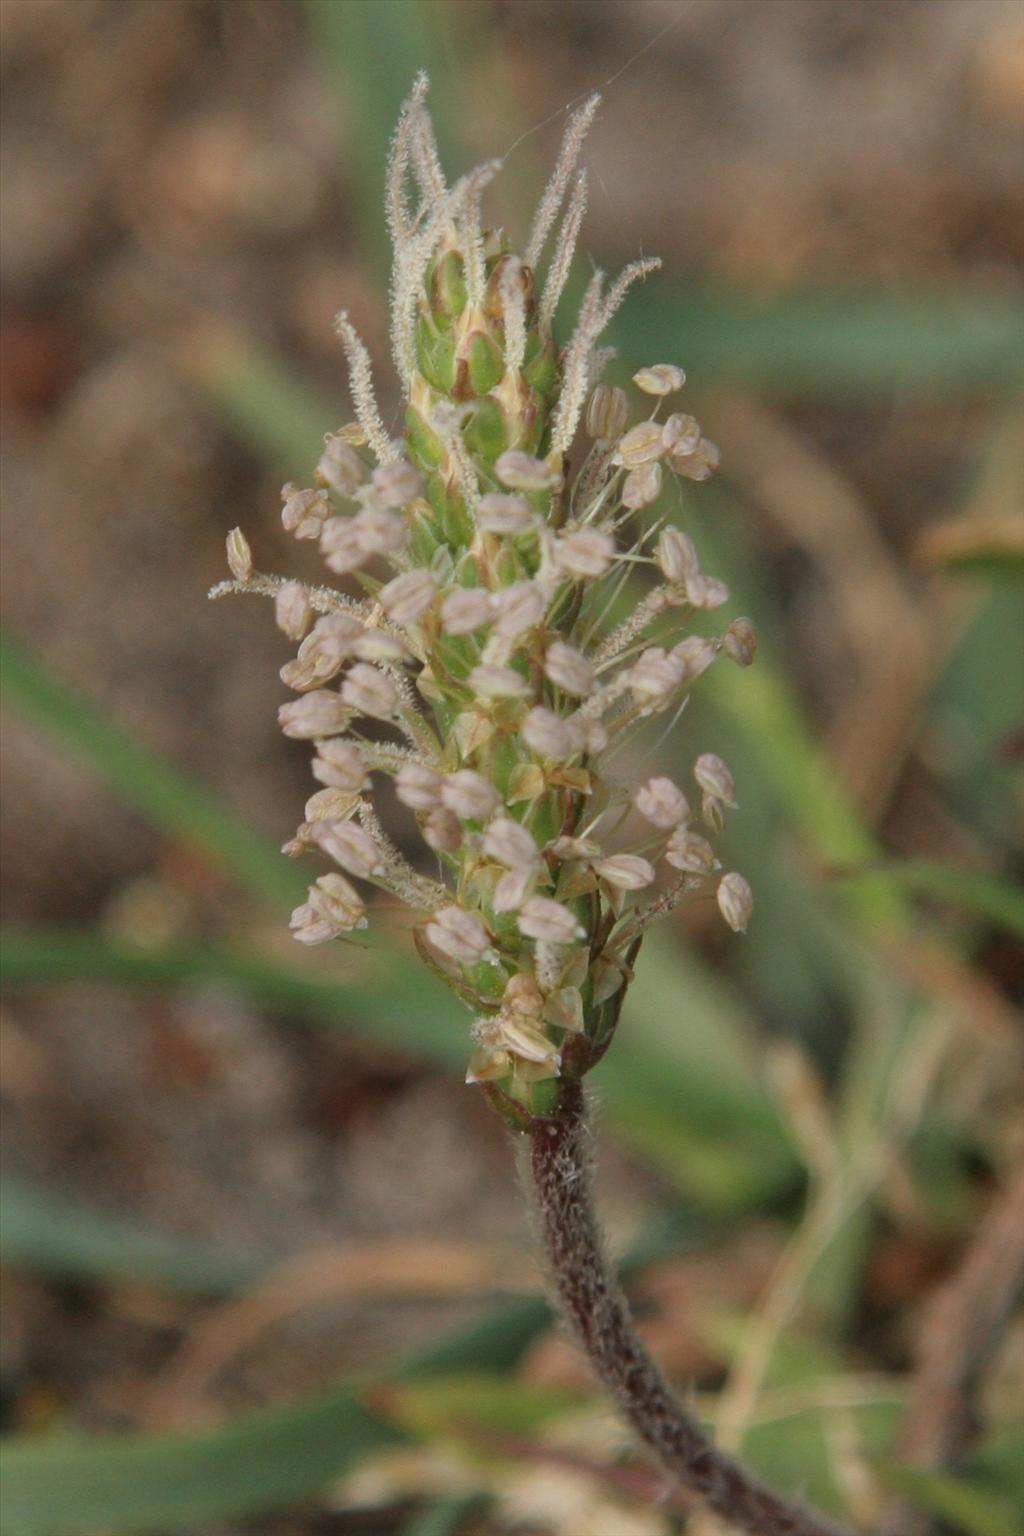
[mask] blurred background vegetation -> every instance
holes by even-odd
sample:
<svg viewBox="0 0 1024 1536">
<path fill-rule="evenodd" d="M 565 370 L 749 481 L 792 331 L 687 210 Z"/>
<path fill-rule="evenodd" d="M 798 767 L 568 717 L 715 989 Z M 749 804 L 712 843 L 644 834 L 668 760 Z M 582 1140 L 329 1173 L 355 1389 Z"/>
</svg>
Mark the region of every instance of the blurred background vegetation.
<svg viewBox="0 0 1024 1536">
<path fill-rule="evenodd" d="M 277 854 L 309 791 L 307 753 L 274 729 L 286 643 L 256 604 L 207 605 L 229 526 L 243 524 L 262 568 L 297 569 L 276 516 L 282 478 L 307 479 L 323 434 L 351 415 L 330 316 L 344 303 L 384 362 L 386 260 L 380 186 L 388 135 L 415 70 L 426 66 L 449 166 L 507 151 L 494 217 L 522 232 L 571 99 L 608 82 L 588 156 L 594 190 L 584 247 L 605 269 L 657 250 L 666 269 L 636 292 L 618 324 L 619 379 L 644 362 L 683 362 L 692 407 L 723 450 L 723 473 L 681 509 L 704 557 L 763 632 L 757 667 L 717 675 L 654 759 L 664 772 L 719 749 L 741 785 L 728 856 L 754 883 L 758 914 L 742 941 L 693 908 L 648 946 L 617 1045 L 600 1070 L 602 1204 L 652 1346 L 718 1428 L 774 1481 L 889 1536 L 927 1529 L 1014 1536 L 1023 1506 L 1024 1321 L 1012 1311 L 1024 1261 L 1020 867 L 1022 719 L 1021 205 L 1024 27 L 1016 0 L 5 0 L 2 16 L 4 108 L 4 1177 L 6 1528 L 14 1536 L 67 1532 L 468 1536 L 661 1536 L 698 1526 L 634 1457 L 569 1349 L 550 1328 L 503 1131 L 461 1081 L 466 1020 L 414 963 L 405 940 L 297 954 L 285 922 L 304 875 Z"/>
</svg>

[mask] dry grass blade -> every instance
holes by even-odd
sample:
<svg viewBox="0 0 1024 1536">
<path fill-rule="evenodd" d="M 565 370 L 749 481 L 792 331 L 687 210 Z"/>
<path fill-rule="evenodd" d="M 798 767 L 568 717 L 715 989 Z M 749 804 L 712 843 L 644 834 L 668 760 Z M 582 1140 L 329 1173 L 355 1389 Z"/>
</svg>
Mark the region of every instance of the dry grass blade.
<svg viewBox="0 0 1024 1536">
<path fill-rule="evenodd" d="M 535 1266 L 521 1256 L 479 1244 L 411 1239 L 344 1244 L 306 1255 L 277 1269 L 268 1279 L 241 1298 L 218 1307 L 199 1322 L 149 1394 L 143 1416 L 153 1426 L 169 1427 L 194 1423 L 210 1411 L 206 1398 L 215 1380 L 268 1332 L 286 1325 L 305 1309 L 359 1299 L 448 1298 L 534 1291 L 537 1281 Z"/>
<path fill-rule="evenodd" d="M 974 1431 L 974 1404 L 981 1378 L 1024 1285 L 1024 1165 L 1011 1178 L 983 1220 L 960 1265 L 929 1306 L 920 1342 L 918 1364 L 901 1436 L 902 1459 L 911 1466 L 938 1471 L 953 1466 L 969 1445 Z M 883 1536 L 927 1536 L 929 1518 L 899 1502 L 888 1512 Z"/>
<path fill-rule="evenodd" d="M 873 821 L 883 810 L 912 737 L 914 719 L 959 626 L 950 622 L 950 600 L 921 600 L 908 585 L 859 496 L 834 464 L 780 417 L 745 397 L 730 395 L 715 402 L 715 425 L 728 446 L 732 474 L 786 535 L 815 562 L 853 655 L 855 684 L 830 730 L 829 754 L 838 776 L 861 811 Z"/>
</svg>

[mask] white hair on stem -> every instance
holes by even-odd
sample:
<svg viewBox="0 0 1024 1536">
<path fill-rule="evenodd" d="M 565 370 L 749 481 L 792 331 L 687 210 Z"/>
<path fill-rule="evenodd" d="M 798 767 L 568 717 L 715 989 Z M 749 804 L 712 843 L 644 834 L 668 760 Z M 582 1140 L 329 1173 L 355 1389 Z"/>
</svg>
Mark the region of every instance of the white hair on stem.
<svg viewBox="0 0 1024 1536">
<path fill-rule="evenodd" d="M 477 470 L 467 449 L 457 421 L 443 424 L 432 418 L 431 424 L 444 443 L 461 493 L 471 514 L 475 515 L 480 497 Z"/>
<path fill-rule="evenodd" d="M 599 313 L 604 274 L 599 270 L 593 274 L 587 289 L 576 328 L 566 348 L 563 360 L 563 382 L 552 424 L 552 452 L 563 453 L 567 451 L 576 433 L 588 389 L 588 358 L 597 333 L 595 329 Z"/>
<path fill-rule="evenodd" d="M 641 278 L 663 266 L 660 257 L 640 259 L 627 265 L 609 290 L 598 312 L 593 338 L 594 341 L 605 329 L 622 303 L 630 287 Z"/>
<path fill-rule="evenodd" d="M 401 245 L 411 232 L 411 220 L 406 195 L 406 184 L 411 165 L 412 147 L 417 117 L 422 115 L 422 105 L 429 83 L 426 73 L 420 72 L 416 77 L 411 94 L 403 104 L 395 131 L 392 137 L 388 158 L 386 190 L 387 219 L 396 259 Z"/>
<path fill-rule="evenodd" d="M 478 186 L 467 200 L 458 222 L 458 232 L 462 249 L 467 297 L 470 305 L 478 306 L 482 303 L 486 277 L 486 263 L 483 234 L 481 223 L 481 201 L 485 183 Z"/>
<path fill-rule="evenodd" d="M 614 346 L 607 346 L 593 348 L 588 358 L 588 389 L 592 389 L 600 380 L 609 364 L 618 356 L 618 349 Z"/>
<path fill-rule="evenodd" d="M 357 418 L 369 445 L 380 463 L 394 462 L 400 455 L 385 431 L 374 392 L 370 355 L 346 313 L 343 309 L 335 316 L 335 328 L 341 340 L 349 368 L 350 389 Z"/>
<path fill-rule="evenodd" d="M 392 890 L 407 905 L 422 911 L 429 911 L 450 899 L 447 888 L 414 870 L 384 830 L 373 808 L 364 800 L 360 800 L 356 813 L 361 824 L 374 840 L 383 856 L 386 874 L 377 882 Z"/>
<path fill-rule="evenodd" d="M 587 177 L 585 171 L 581 171 L 575 183 L 567 211 L 560 228 L 554 253 L 548 271 L 539 309 L 539 321 L 542 328 L 551 327 L 557 307 L 567 281 L 587 203 Z"/>
<path fill-rule="evenodd" d="M 425 202 L 429 205 L 438 202 L 447 192 L 447 185 L 440 159 L 432 119 L 423 104 L 423 100 L 428 82 L 426 75 L 417 76 L 417 85 L 421 79 L 424 83 L 422 91 L 414 97 L 412 114 L 413 128 L 411 140 L 411 148 L 413 169 Z"/>
<path fill-rule="evenodd" d="M 563 453 L 567 451 L 576 433 L 587 392 L 591 383 L 594 345 L 623 301 L 631 285 L 640 278 L 662 266 L 660 258 L 644 258 L 629 264 L 621 273 L 602 300 L 601 295 L 602 274 L 596 273 L 588 288 L 575 332 L 570 340 L 563 363 L 563 386 L 553 423 L 552 450 Z"/>
<path fill-rule="evenodd" d="M 231 594 L 247 594 L 267 596 L 275 596 L 287 579 L 280 576 L 256 573 L 246 581 L 230 580 L 221 581 L 210 588 L 207 595 L 212 600 Z M 367 612 L 366 604 L 330 588 L 314 585 L 305 585 L 305 591 L 311 607 L 322 614 L 342 612 L 352 613 L 365 621 Z"/>
<path fill-rule="evenodd" d="M 527 341 L 525 302 L 523 283 L 523 262 L 514 256 L 508 259 L 502 271 L 500 282 L 500 290 L 504 315 L 506 368 L 511 372 L 519 372 L 523 367 Z"/>
<path fill-rule="evenodd" d="M 391 334 L 395 364 L 405 389 L 409 389 L 416 367 L 415 315 L 425 273 L 432 255 L 443 234 L 454 222 L 467 202 L 492 180 L 500 167 L 501 161 L 494 160 L 483 164 L 461 179 L 445 194 L 431 211 L 423 229 L 403 242 L 396 254 L 391 300 L 392 319 Z"/>
<path fill-rule="evenodd" d="M 526 264 L 535 270 L 559 211 L 569 182 L 601 98 L 599 93 L 594 93 L 571 117 L 564 136 L 555 168 L 538 205 L 525 254 Z"/>
</svg>

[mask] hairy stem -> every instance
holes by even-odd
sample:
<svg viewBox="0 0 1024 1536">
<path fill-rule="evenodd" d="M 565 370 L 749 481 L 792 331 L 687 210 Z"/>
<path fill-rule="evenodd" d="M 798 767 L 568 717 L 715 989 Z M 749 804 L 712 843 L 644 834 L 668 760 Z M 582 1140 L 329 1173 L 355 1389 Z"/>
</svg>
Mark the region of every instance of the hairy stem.
<svg viewBox="0 0 1024 1536">
<path fill-rule="evenodd" d="M 560 1306 L 592 1367 L 628 1424 L 674 1482 L 731 1526 L 752 1536 L 849 1536 L 841 1526 L 784 1499 L 759 1482 L 741 1464 L 717 1448 L 691 1413 L 677 1400 L 638 1337 L 625 1302 L 609 1272 L 591 1200 L 584 1094 L 579 1081 L 563 1081 L 558 1110 L 552 1117 L 536 1120 L 532 1127 L 531 1166 L 543 1238 Z"/>
</svg>

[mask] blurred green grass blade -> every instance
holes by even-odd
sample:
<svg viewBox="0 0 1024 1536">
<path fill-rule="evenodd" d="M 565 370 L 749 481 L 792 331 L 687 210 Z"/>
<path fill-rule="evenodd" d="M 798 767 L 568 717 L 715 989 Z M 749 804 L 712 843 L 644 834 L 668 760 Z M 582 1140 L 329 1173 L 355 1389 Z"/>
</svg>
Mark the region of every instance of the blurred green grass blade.
<svg viewBox="0 0 1024 1536">
<path fill-rule="evenodd" d="M 882 1476 L 888 1485 L 911 1499 L 913 1503 L 942 1521 L 944 1529 L 948 1528 L 960 1536 L 1020 1536 L 1020 1525 L 1008 1500 L 950 1473 L 906 1467 L 882 1468 Z"/>
<path fill-rule="evenodd" d="M 151 1436 L 116 1435 L 99 1440 L 55 1437 L 0 1446 L 3 1526 L 7 1536 L 67 1536 L 113 1530 L 123 1533 L 147 1533 L 276 1508 L 316 1492 L 368 1453 L 404 1441 L 391 1426 L 364 1407 L 356 1387 L 347 1386 L 280 1408 L 242 1416 L 214 1430 L 179 1435 Z"/>
<path fill-rule="evenodd" d="M 351 975 L 343 978 L 313 974 L 314 966 L 290 968 L 244 952 L 213 946 L 171 946 L 153 950 L 121 943 L 89 931 L 33 929 L 6 931 L 0 941 L 0 978 L 5 989 L 85 981 L 166 988 L 225 987 L 261 1006 L 292 1016 L 344 1029 L 448 1069 L 464 1070 L 467 1046 L 460 1010 L 448 992 L 417 966 L 402 966 L 372 950 L 345 949 L 345 963 Z"/>
<path fill-rule="evenodd" d="M 339 345 L 339 392 L 335 405 L 269 351 L 240 332 L 218 323 L 203 330 L 184 353 L 184 366 L 191 380 L 200 387 L 237 435 L 263 462 L 274 465 L 285 479 L 292 474 L 308 477 L 321 454 L 325 435 L 339 426 L 351 413 L 342 353 Z"/>
<path fill-rule="evenodd" d="M 723 576 L 729 585 L 736 611 L 758 614 L 759 628 L 767 629 L 752 670 L 721 666 L 700 702 L 711 714 L 721 716 L 741 739 L 743 756 L 769 788 L 784 818 L 797 830 L 813 859 L 826 866 L 867 865 L 881 856 L 878 843 L 842 788 L 815 736 L 805 711 L 770 643 L 774 602 L 758 581 L 739 537 L 744 522 L 726 488 L 713 484 L 697 506 L 686 503 L 686 524 L 696 540 L 705 567 Z M 897 928 L 910 914 L 901 893 L 885 882 L 865 879 L 841 892 L 842 903 L 861 925 Z M 774 837 L 765 846 L 766 856 L 777 845 Z M 741 806 L 745 786 L 739 783 Z"/>
<path fill-rule="evenodd" d="M 795 1162 L 783 1127 L 755 1072 L 751 1029 L 733 995 L 698 962 L 665 939 L 646 947 L 615 1050 L 613 1067 L 601 1071 L 602 1094 L 615 1129 L 640 1148 L 686 1193 L 726 1212 L 776 1192 L 794 1176 Z M 80 982 L 187 989 L 221 987 L 247 998 L 252 1004 L 346 1031 L 462 1075 L 468 1046 L 461 1006 L 418 965 L 395 965 L 376 949 L 344 949 L 345 977 L 316 975 L 309 956 L 294 968 L 241 951 L 208 945 L 179 945 L 150 949 L 115 941 L 92 931 L 38 929 L 5 931 L 0 937 L 0 979 L 5 990 Z"/>
<path fill-rule="evenodd" d="M 1004 747 L 1014 739 L 1024 713 L 1024 674 L 1018 661 L 1024 652 L 1024 607 L 1017 592 L 1001 587 L 991 591 L 955 647 L 930 699 L 926 729 L 933 749 L 941 760 L 944 788 L 958 816 L 981 833 L 995 848 L 1013 849 L 1018 824 L 1015 784 L 1020 774 Z"/>
<path fill-rule="evenodd" d="M 350 1381 L 285 1406 L 242 1415 L 217 1428 L 197 1433 L 149 1436 L 125 1434 L 94 1439 L 60 1436 L 0 1440 L 0 1508 L 5 1536 L 90 1536 L 113 1529 L 125 1536 L 160 1536 L 170 1528 L 271 1511 L 316 1493 L 369 1452 L 409 1441 L 381 1414 L 371 1411 L 372 1385 Z M 385 1384 L 466 1372 L 509 1373 L 551 1317 L 539 1295 L 508 1304 L 410 1355 L 374 1379 Z M 643 1243 L 644 1261 L 679 1249 L 677 1238 L 663 1243 Z"/>
<path fill-rule="evenodd" d="M 185 364 L 192 380 L 202 390 L 237 438 L 261 461 L 275 465 L 283 477 L 297 476 L 306 483 L 323 450 L 323 438 L 351 414 L 343 364 L 339 347 L 339 393 L 335 404 L 306 384 L 282 359 L 240 332 L 220 326 L 191 353 Z"/>
<path fill-rule="evenodd" d="M 755 1032 L 733 993 L 699 962 L 665 936 L 656 934 L 644 945 L 613 1049 L 595 1076 L 617 1129 L 667 1171 L 685 1195 L 717 1211 L 734 1210 L 771 1198 L 798 1176 L 798 1162 L 783 1124 L 757 1070 Z"/>
<path fill-rule="evenodd" d="M 0 1508 L 5 1536 L 85 1536 L 112 1529 L 124 1536 L 162 1536 L 168 1529 L 270 1511 L 315 1494 L 370 1452 L 408 1442 L 408 1437 L 365 1405 L 363 1385 L 349 1382 L 282 1407 L 241 1415 L 216 1428 L 194 1433 L 150 1436 L 125 1434 L 93 1439 L 59 1436 L 36 1439 L 23 1436 L 0 1441 Z M 551 1316 L 541 1298 L 529 1298 L 459 1330 L 383 1374 L 386 1382 L 447 1369 L 510 1369 Z"/>
<path fill-rule="evenodd" d="M 863 872 L 855 870 L 838 872 L 840 879 L 882 878 L 913 895 L 919 895 L 961 908 L 1024 937 L 1024 892 L 988 874 L 954 868 L 935 861 L 909 860 L 902 863 L 871 866 Z"/>
<path fill-rule="evenodd" d="M 8 1173 L 0 1181 L 0 1260 L 7 1265 L 61 1278 L 139 1281 L 186 1293 L 215 1294 L 241 1289 L 265 1272 L 268 1263 L 139 1227 L 129 1220 L 57 1194 L 46 1185 Z"/>
<path fill-rule="evenodd" d="M 512 1376 L 476 1370 L 441 1376 L 424 1377 L 392 1387 L 388 1394 L 389 1417 L 416 1438 L 432 1443 L 449 1435 L 458 1435 L 461 1426 L 470 1426 L 473 1432 L 525 1435 L 581 1405 L 581 1394 L 547 1386 L 525 1383 Z"/>
<path fill-rule="evenodd" d="M 198 850 L 252 894 L 283 908 L 303 899 L 307 883 L 292 864 L 230 809 L 184 772 L 177 769 L 76 691 L 56 678 L 22 645 L 5 636 L 0 643 L 0 662 L 4 701 L 27 721 L 45 728 L 65 747 L 75 752 L 122 801 L 140 812 L 165 835 Z"/>
<path fill-rule="evenodd" d="M 352 180 L 360 246 L 370 271 L 385 278 L 391 264 L 383 209 L 387 152 L 401 106 L 418 72 L 425 69 L 431 78 L 431 110 L 442 160 L 452 178 L 465 170 L 453 127 L 459 120 L 460 82 L 452 55 L 442 33 L 453 7 L 442 8 L 427 0 L 305 0 L 316 53 L 322 58 L 324 79 L 338 111 L 346 169 Z"/>
<path fill-rule="evenodd" d="M 848 1515 L 845 1480 L 835 1463 L 836 1446 L 832 1431 L 835 1420 L 841 1422 L 847 1433 L 852 1434 L 861 1454 L 873 1462 L 889 1451 L 898 1425 L 901 1406 L 897 1391 L 879 1388 L 877 1397 L 832 1409 L 826 1405 L 786 1413 L 776 1418 L 765 1418 L 751 1425 L 744 1438 L 744 1460 L 780 1490 L 798 1494 L 802 1499 L 831 1513 Z"/>
<path fill-rule="evenodd" d="M 489 1496 L 481 1493 L 465 1493 L 438 1500 L 428 1509 L 418 1514 L 403 1529 L 403 1536 L 457 1536 L 469 1519 L 485 1509 L 489 1501 Z"/>
<path fill-rule="evenodd" d="M 615 333 L 626 363 L 636 367 L 664 354 L 667 337 L 693 377 L 704 383 L 720 378 L 781 392 L 811 391 L 841 396 L 903 391 L 961 394 L 968 392 L 1018 389 L 1024 381 L 1024 307 L 1003 298 L 936 292 L 917 299 L 868 291 L 797 292 L 769 299 L 710 289 L 665 291 L 665 285 L 654 281 L 635 291 Z"/>
</svg>

